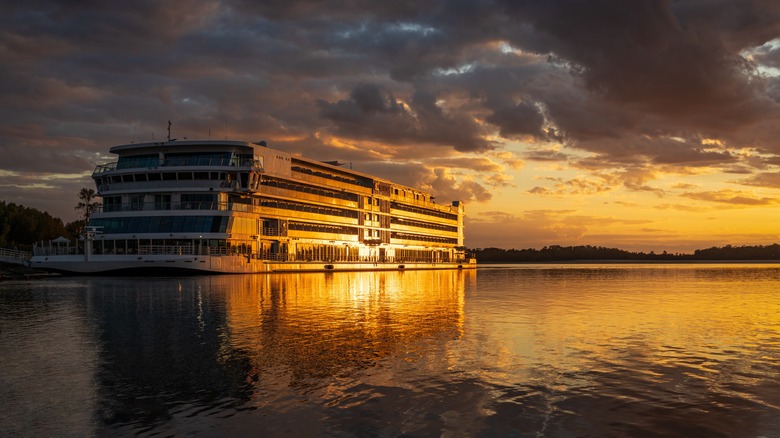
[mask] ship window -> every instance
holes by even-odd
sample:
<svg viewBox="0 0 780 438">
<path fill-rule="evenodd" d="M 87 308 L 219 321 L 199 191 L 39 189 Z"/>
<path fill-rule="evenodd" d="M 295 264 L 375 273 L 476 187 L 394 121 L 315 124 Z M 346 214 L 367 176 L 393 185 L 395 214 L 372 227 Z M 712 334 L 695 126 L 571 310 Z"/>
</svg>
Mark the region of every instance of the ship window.
<svg viewBox="0 0 780 438">
<path fill-rule="evenodd" d="M 120 211 L 121 209 L 122 200 L 121 196 L 109 196 L 103 198 L 103 208 L 105 212 Z"/>
<path fill-rule="evenodd" d="M 226 166 L 230 164 L 231 152 L 194 153 L 189 152 L 185 153 L 166 153 L 166 161 L 168 165 L 173 166 Z"/>
<path fill-rule="evenodd" d="M 172 216 L 152 216 L 150 217 L 135 217 L 91 219 L 89 225 L 103 227 L 104 234 L 110 234 L 121 233 L 125 234 L 138 233 L 173 233 L 186 232 L 191 233 L 220 232 L 224 233 L 227 227 L 228 218 L 222 217 Z"/>
<path fill-rule="evenodd" d="M 154 216 L 149 218 L 149 223 L 148 232 L 152 233 L 157 232 L 159 232 L 160 223 L 161 217 L 159 216 Z"/>
<path fill-rule="evenodd" d="M 120 183 L 121 181 L 121 177 L 119 176 L 112 176 L 111 179 L 111 183 Z"/>
<path fill-rule="evenodd" d="M 139 210 L 143 210 L 144 204 L 144 195 L 133 195 L 131 196 L 130 197 L 130 204 L 131 210 L 137 211 Z"/>
<path fill-rule="evenodd" d="M 134 177 L 135 181 L 147 181 L 147 179 L 146 174 L 134 174 Z"/>
<path fill-rule="evenodd" d="M 156 154 L 148 154 L 144 155 L 129 156 L 119 157 L 116 169 L 123 169 L 147 167 L 157 167 L 159 164 L 159 156 Z"/>
<path fill-rule="evenodd" d="M 171 208 L 171 195 L 167 194 L 155 194 L 155 210 L 166 210 Z"/>
<path fill-rule="evenodd" d="M 181 201 L 183 209 L 211 209 L 217 201 L 217 198 L 216 194 L 181 194 Z"/>
<path fill-rule="evenodd" d="M 138 220 L 137 228 L 134 232 L 140 233 L 144 233 L 148 232 L 150 220 L 150 219 L 151 218 L 143 216 L 145 217 L 139 217 L 139 222 Z"/>
<path fill-rule="evenodd" d="M 161 179 L 161 174 L 159 173 L 149 173 L 148 176 L 148 180 L 151 181 L 160 181 Z"/>
<path fill-rule="evenodd" d="M 133 176 L 131 175 L 123 175 L 122 178 L 122 182 L 133 182 Z"/>
<path fill-rule="evenodd" d="M 193 177 L 196 180 L 208 180 L 209 178 L 209 172 L 194 172 Z"/>
<path fill-rule="evenodd" d="M 191 216 L 185 216 L 184 218 L 183 231 L 200 231 L 196 229 L 197 220 L 197 217 Z"/>
<path fill-rule="evenodd" d="M 214 217 L 212 221 L 210 232 L 224 232 L 226 228 L 227 222 L 228 221 L 224 221 L 225 223 L 225 227 L 222 226 L 223 218 L 221 217 Z"/>
<path fill-rule="evenodd" d="M 190 172 L 179 172 L 178 175 L 178 179 L 181 180 L 192 180 L 193 178 L 192 173 Z"/>
<path fill-rule="evenodd" d="M 173 224 L 173 218 L 169 216 L 163 216 L 161 217 L 160 218 L 160 222 L 158 231 L 161 232 L 166 233 L 171 232 L 172 222 Z"/>
<path fill-rule="evenodd" d="M 201 232 L 211 232 L 213 221 L 216 218 L 209 216 L 203 218 L 203 222 L 202 226 L 198 227 Z"/>
<path fill-rule="evenodd" d="M 183 216 L 174 216 L 173 219 L 171 228 L 171 232 L 178 233 L 178 232 L 182 232 L 184 229 L 184 221 L 185 217 Z"/>
<path fill-rule="evenodd" d="M 163 180 L 167 181 L 172 180 L 176 180 L 176 173 L 174 172 L 166 172 L 162 174 Z"/>
</svg>

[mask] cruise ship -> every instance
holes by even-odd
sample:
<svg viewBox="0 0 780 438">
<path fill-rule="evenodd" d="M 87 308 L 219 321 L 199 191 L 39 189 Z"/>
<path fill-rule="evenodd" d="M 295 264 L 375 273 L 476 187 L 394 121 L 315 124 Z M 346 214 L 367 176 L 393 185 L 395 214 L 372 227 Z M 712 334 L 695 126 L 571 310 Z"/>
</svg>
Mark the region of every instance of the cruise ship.
<svg viewBox="0 0 780 438">
<path fill-rule="evenodd" d="M 134 271 L 209 273 L 266 273 L 271 272 L 406 269 L 475 269 L 477 261 L 467 255 L 464 245 L 464 204 L 458 201 L 439 205 L 430 193 L 347 168 L 339 163 L 313 160 L 268 147 L 265 142 L 219 141 L 173 141 L 118 145 L 109 150 L 118 157 L 115 162 L 97 166 L 92 175 L 101 202 L 89 218 L 85 234 L 76 244 L 35 246 L 30 266 L 54 272 L 77 274 L 98 274 Z"/>
</svg>

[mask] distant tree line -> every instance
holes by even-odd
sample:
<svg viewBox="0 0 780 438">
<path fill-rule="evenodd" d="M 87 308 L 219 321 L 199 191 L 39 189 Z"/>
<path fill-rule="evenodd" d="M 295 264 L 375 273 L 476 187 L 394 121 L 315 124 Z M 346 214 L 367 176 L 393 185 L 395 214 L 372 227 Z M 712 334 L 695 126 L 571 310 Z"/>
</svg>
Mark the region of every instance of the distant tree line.
<svg viewBox="0 0 780 438">
<path fill-rule="evenodd" d="M 0 200 L 0 248 L 6 248 L 24 250 L 30 250 L 35 242 L 52 240 L 62 236 L 72 240 L 83 234 L 90 216 L 99 204 L 95 199 L 96 195 L 94 189 L 82 188 L 78 194 L 79 201 L 75 208 L 82 218 L 65 224 L 60 218 L 56 218 L 45 212 Z"/>
<path fill-rule="evenodd" d="M 481 248 L 469 251 L 482 263 L 491 262 L 557 262 L 590 260 L 605 261 L 609 260 L 626 261 L 696 261 L 719 260 L 780 260 L 780 245 L 773 244 L 765 246 L 734 246 L 714 247 L 696 250 L 693 254 L 674 253 L 636 252 L 625 251 L 620 249 L 586 245 L 582 246 L 546 246 L 541 249 L 519 249 Z"/>
<path fill-rule="evenodd" d="M 60 236 L 72 238 L 72 234 L 67 230 L 61 219 L 53 217 L 49 213 L 0 200 L 0 248 L 8 248 L 24 250 L 29 250 L 34 242 L 54 239 Z"/>
</svg>

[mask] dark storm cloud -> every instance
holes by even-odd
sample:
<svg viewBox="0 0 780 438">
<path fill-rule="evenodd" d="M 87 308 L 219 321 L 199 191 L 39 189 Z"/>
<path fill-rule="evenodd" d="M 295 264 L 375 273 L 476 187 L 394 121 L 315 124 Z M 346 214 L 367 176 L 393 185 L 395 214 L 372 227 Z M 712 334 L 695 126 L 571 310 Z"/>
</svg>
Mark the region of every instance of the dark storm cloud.
<svg viewBox="0 0 780 438">
<path fill-rule="evenodd" d="M 590 153 L 591 169 L 646 169 L 650 166 L 704 166 L 772 172 L 780 161 L 778 110 L 780 81 L 764 73 L 780 65 L 777 44 L 765 44 L 780 36 L 780 4 L 758 0 L 592 0 L 441 0 L 428 2 L 191 0 L 118 2 L 33 0 L 6 5 L 0 21 L 0 119 L 1 172 L 84 173 L 111 144 L 164 138 L 167 119 L 174 121 L 174 137 L 263 139 L 301 153 L 342 157 L 350 161 L 447 159 L 464 152 L 490 155 L 510 140 L 564 146 L 556 154 L 543 147 L 529 149 L 527 159 L 572 161 L 572 148 Z M 453 173 L 436 174 L 428 167 L 426 181 L 453 188 L 462 185 L 472 200 L 489 198 L 472 180 L 452 181 Z M 760 160 L 734 151 L 745 148 L 760 154 Z M 721 148 L 702 143 L 708 137 L 722 140 Z M 0 199 L 11 192 L 0 189 Z"/>
<path fill-rule="evenodd" d="M 499 132 L 501 136 L 509 138 L 516 136 L 530 136 L 538 138 L 544 138 L 546 133 L 543 133 L 544 117 L 534 105 L 521 102 L 514 106 L 499 109 L 486 117 L 486 121 L 491 123 L 499 127 Z"/>
<path fill-rule="evenodd" d="M 480 135 L 479 127 L 467 117 L 458 115 L 447 115 L 435 102 L 436 97 L 430 93 L 420 92 L 415 93 L 410 103 L 406 104 L 399 101 L 392 95 L 371 84 L 359 84 L 351 92 L 349 98 L 331 104 L 321 100 L 316 103 L 320 108 L 322 117 L 331 121 L 336 126 L 336 133 L 347 137 L 368 139 L 393 143 L 430 143 L 451 146 L 460 151 L 484 150 L 492 147 Z"/>
<path fill-rule="evenodd" d="M 590 89 L 614 101 L 636 105 L 653 112 L 684 114 L 694 110 L 709 110 L 714 106 L 726 107 L 732 117 L 747 118 L 755 115 L 746 112 L 743 104 L 756 96 L 756 86 L 751 80 L 751 66 L 737 51 L 754 44 L 763 44 L 772 36 L 767 26 L 776 26 L 778 7 L 762 2 L 739 2 L 741 20 L 730 20 L 728 15 L 735 9 L 736 2 L 719 2 L 719 8 L 712 8 L 709 2 L 675 2 L 652 0 L 623 1 L 599 0 L 584 2 L 575 0 L 508 2 L 508 9 L 516 16 L 533 24 L 537 38 L 517 41 L 519 46 L 554 55 L 580 75 Z M 756 30 L 751 28 L 759 21 L 765 25 Z"/>
</svg>

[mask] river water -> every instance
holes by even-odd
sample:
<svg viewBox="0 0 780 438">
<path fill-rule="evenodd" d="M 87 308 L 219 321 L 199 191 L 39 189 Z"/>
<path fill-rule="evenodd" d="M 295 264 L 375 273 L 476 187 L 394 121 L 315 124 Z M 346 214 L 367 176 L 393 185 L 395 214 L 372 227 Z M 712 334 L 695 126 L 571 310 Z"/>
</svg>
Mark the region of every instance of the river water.
<svg viewBox="0 0 780 438">
<path fill-rule="evenodd" d="M 0 282 L 0 436 L 144 436 L 527 437 L 780 437 L 780 264 L 589 265 L 485 265 L 474 271 L 431 271 L 241 275 L 170 278 L 110 278 L 70 277 Z"/>
</svg>

